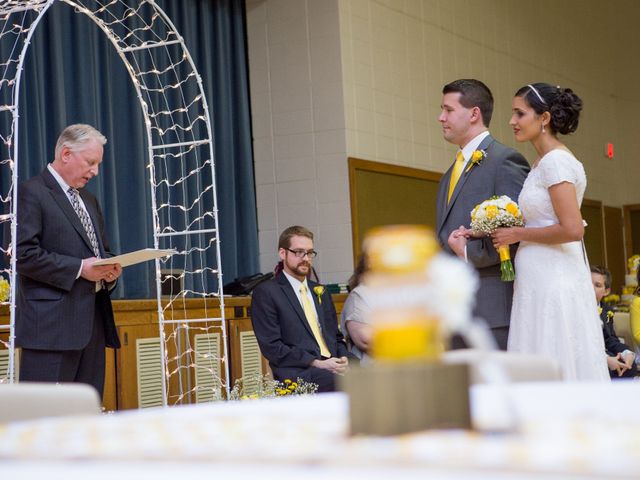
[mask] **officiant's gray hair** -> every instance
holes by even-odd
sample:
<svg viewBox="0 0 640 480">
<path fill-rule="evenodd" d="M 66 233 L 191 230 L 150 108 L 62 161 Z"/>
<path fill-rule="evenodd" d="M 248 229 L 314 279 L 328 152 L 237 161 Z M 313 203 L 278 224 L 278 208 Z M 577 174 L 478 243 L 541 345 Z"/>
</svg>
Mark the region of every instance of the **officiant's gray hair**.
<svg viewBox="0 0 640 480">
<path fill-rule="evenodd" d="M 58 158 L 63 147 L 65 146 L 74 151 L 81 150 L 83 146 L 91 140 L 95 140 L 99 144 L 104 146 L 107 142 L 106 137 L 96 129 L 90 125 L 86 124 L 74 124 L 66 127 L 58 138 L 55 149 L 55 158 Z"/>
</svg>

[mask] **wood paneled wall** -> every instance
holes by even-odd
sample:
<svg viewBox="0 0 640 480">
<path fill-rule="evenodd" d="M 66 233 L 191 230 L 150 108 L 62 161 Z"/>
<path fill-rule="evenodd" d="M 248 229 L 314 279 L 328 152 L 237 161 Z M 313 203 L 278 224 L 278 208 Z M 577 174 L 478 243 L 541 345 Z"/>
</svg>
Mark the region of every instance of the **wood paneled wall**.
<svg viewBox="0 0 640 480">
<path fill-rule="evenodd" d="M 122 346 L 119 350 L 106 349 L 106 358 L 107 362 L 103 405 L 106 411 L 138 408 L 138 381 L 136 340 L 147 338 L 159 338 L 157 302 L 153 300 L 115 300 L 113 306 L 116 323 Z M 242 369 L 239 342 L 237 333 L 252 330 L 250 315 L 251 296 L 225 298 L 225 313 L 230 373 L 230 386 L 242 375 Z M 202 318 L 204 299 L 188 299 L 179 307 L 184 318 Z M 346 298 L 345 294 L 332 295 L 339 316 Z M 9 325 L 9 310 L 4 306 L 0 311 L 0 325 Z M 207 299 L 207 309 L 219 308 L 219 302 L 215 299 Z M 170 384 L 168 390 L 176 390 L 178 385 Z M 195 399 L 189 398 L 181 403 L 191 403 Z M 8 334 L 2 334 L 5 340 Z M 263 363 L 266 367 L 267 363 L 264 358 Z"/>
</svg>

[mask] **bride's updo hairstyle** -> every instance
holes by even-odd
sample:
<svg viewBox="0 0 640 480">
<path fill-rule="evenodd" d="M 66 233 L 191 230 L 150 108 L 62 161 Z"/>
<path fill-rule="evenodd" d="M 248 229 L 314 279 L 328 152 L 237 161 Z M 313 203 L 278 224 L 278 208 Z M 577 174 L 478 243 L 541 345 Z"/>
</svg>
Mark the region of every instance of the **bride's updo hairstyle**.
<svg viewBox="0 0 640 480">
<path fill-rule="evenodd" d="M 583 106 L 582 100 L 569 88 L 563 88 L 545 83 L 535 83 L 524 86 L 517 91 L 515 97 L 522 97 L 527 104 L 539 115 L 547 111 L 550 113 L 550 118 L 549 127 L 552 133 L 568 134 L 576 131 L 578 126 L 580 113 Z"/>
</svg>

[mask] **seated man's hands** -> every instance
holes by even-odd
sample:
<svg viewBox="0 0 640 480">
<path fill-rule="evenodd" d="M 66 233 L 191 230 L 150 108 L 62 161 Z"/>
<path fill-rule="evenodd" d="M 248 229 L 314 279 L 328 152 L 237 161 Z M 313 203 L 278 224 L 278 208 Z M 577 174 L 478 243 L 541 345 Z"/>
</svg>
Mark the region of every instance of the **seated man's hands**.
<svg viewBox="0 0 640 480">
<path fill-rule="evenodd" d="M 615 371 L 618 376 L 622 376 L 629 367 L 625 364 L 620 353 L 616 356 L 607 356 L 607 365 L 610 371 Z"/>
<path fill-rule="evenodd" d="M 338 358 L 336 357 L 332 357 L 324 360 L 314 360 L 311 364 L 311 366 L 318 368 L 330 370 L 332 373 L 341 375 L 345 373 L 348 367 L 348 357 L 342 357 Z"/>
<path fill-rule="evenodd" d="M 635 360 L 635 354 L 628 350 L 619 354 L 618 355 L 619 359 L 626 365 L 626 369 L 631 369 Z"/>
</svg>

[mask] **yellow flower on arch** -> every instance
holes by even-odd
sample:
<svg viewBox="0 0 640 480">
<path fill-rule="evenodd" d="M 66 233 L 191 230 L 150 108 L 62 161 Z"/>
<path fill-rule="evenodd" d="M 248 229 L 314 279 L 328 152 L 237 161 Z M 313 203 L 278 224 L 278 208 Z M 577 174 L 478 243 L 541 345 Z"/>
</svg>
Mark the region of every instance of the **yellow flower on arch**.
<svg viewBox="0 0 640 480">
<path fill-rule="evenodd" d="M 10 285 L 8 281 L 3 277 L 0 276 L 0 302 L 3 302 L 8 300 L 10 295 Z"/>
</svg>

